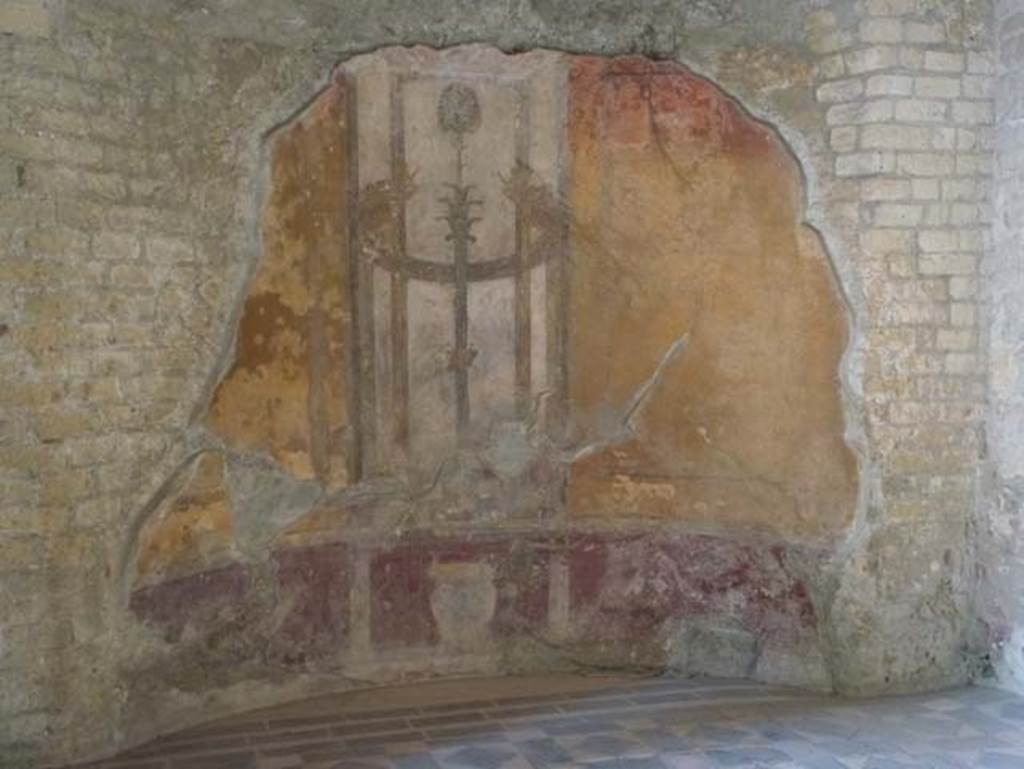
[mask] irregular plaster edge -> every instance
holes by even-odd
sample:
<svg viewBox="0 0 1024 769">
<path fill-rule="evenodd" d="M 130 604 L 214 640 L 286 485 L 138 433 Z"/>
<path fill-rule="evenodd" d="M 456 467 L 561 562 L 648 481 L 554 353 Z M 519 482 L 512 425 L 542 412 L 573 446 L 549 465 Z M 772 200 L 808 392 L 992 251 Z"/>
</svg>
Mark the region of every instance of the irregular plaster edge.
<svg viewBox="0 0 1024 769">
<path fill-rule="evenodd" d="M 834 665 L 831 655 L 833 644 L 828 642 L 831 607 L 844 563 L 865 544 L 871 533 L 868 517 L 869 502 L 881 493 L 867 453 L 862 382 L 866 340 L 862 331 L 866 312 L 860 276 L 851 252 L 855 246 L 846 242 L 829 216 L 825 190 L 828 182 L 815 162 L 815 155 L 804 133 L 792 126 L 786 116 L 760 100 L 755 108 L 751 99 L 721 85 L 714 72 L 675 52 L 671 57 L 647 56 L 650 60 L 673 62 L 706 81 L 737 106 L 744 116 L 768 131 L 792 162 L 800 177 L 802 199 L 796 222 L 817 236 L 833 277 L 832 282 L 844 310 L 848 338 L 838 370 L 844 417 L 844 440 L 856 458 L 858 469 L 858 493 L 852 516 L 814 588 L 817 604 L 822 612 L 818 622 L 830 671 Z M 232 293 L 230 314 L 224 321 L 218 355 L 193 406 L 184 434 L 187 443 L 210 444 L 210 437 L 198 423 L 235 358 L 239 323 L 246 295 L 262 260 L 262 216 L 269 194 L 271 138 L 277 131 L 305 113 L 330 86 L 339 67 L 356 63 L 364 55 L 389 48 L 424 48 L 440 51 L 472 45 L 495 55 L 526 56 L 540 54 L 581 55 L 579 51 L 554 48 L 507 49 L 484 42 L 462 42 L 447 46 L 372 46 L 340 56 L 314 76 L 302 78 L 281 94 L 239 145 L 240 166 L 245 169 L 238 181 L 237 221 L 244 222 L 245 269 Z M 129 530 L 137 532 L 155 507 L 150 501 L 135 516 Z M 122 562 L 122 574 L 134 545 L 130 540 Z M 166 479 L 148 499 L 156 498 Z M 644 55 L 631 50 L 620 55 Z M 171 464 L 180 469 L 181 461 Z"/>
</svg>

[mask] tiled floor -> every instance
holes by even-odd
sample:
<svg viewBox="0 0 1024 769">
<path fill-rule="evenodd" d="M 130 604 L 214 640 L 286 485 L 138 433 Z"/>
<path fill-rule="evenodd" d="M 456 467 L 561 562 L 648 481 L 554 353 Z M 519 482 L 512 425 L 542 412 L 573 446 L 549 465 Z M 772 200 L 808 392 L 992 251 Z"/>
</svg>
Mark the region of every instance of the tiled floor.
<svg viewBox="0 0 1024 769">
<path fill-rule="evenodd" d="M 588 679 L 550 678 L 453 682 L 315 699 L 240 716 L 170 736 L 93 767 L 125 769 L 433 769 L 541 769 L 582 766 L 592 769 L 708 769 L 722 767 L 803 767 L 807 769 L 1024 768 L 1024 699 L 993 689 L 973 688 L 922 696 L 856 701 L 844 701 L 738 681 L 667 679 Z"/>
</svg>

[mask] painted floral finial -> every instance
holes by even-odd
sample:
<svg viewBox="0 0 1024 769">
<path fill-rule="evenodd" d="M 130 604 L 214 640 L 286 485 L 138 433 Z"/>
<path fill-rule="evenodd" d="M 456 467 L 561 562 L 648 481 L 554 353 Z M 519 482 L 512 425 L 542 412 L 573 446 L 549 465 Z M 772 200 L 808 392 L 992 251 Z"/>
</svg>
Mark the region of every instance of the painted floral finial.
<svg viewBox="0 0 1024 769">
<path fill-rule="evenodd" d="M 481 111 L 477 95 L 472 88 L 462 83 L 451 83 L 445 87 L 441 94 L 438 105 L 438 119 L 440 125 L 443 130 L 459 136 L 474 132 L 479 126 L 481 121 Z"/>
</svg>

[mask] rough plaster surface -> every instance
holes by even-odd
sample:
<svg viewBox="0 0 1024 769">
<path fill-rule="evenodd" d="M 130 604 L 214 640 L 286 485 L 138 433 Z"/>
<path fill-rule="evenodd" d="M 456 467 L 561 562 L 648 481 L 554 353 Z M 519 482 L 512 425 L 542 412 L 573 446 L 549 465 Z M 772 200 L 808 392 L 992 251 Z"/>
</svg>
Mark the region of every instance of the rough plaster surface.
<svg viewBox="0 0 1024 769">
<path fill-rule="evenodd" d="M 544 48 L 602 54 L 639 53 L 682 61 L 718 84 L 788 140 L 806 175 L 807 221 L 822 233 L 849 307 L 851 340 L 840 369 L 847 434 L 860 462 L 861 491 L 854 519 L 824 567 L 793 559 L 821 616 L 823 669 L 842 692 L 922 688 L 962 680 L 969 672 L 970 543 L 986 386 L 978 325 L 978 267 L 989 218 L 993 75 L 989 4 L 973 0 L 701 0 L 643 4 L 552 2 L 341 3 L 304 1 L 236 3 L 18 0 L 0 8 L 0 483 L 0 671 L 0 751 L 9 765 L 31 765 L 104 751 L 158 729 L 255 703 L 358 683 L 301 671 L 257 686 L 223 663 L 252 653 L 230 644 L 201 646 L 237 678 L 210 680 L 209 667 L 180 664 L 179 686 L 168 691 L 154 662 L 166 658 L 168 642 L 133 619 L 127 566 L 162 485 L 189 472 L 200 446 L 193 431 L 217 383 L 236 360 L 231 344 L 246 287 L 258 265 L 260 190 L 266 187 L 265 135 L 299 111 L 340 60 L 386 45 L 487 42 L 509 51 Z M 243 601 L 252 586 L 283 579 L 295 591 L 291 614 L 271 615 L 276 627 L 315 631 L 326 647 L 351 633 L 302 596 L 337 596 L 337 584 L 303 585 L 305 570 L 280 563 L 258 570 L 208 572 L 211 616 L 261 617 L 268 607 Z M 396 551 L 364 569 L 335 549 L 315 554 L 336 580 L 436 580 L 449 584 L 447 595 L 483 580 L 481 568 L 436 570 Z M 736 627 L 683 628 L 675 637 L 692 639 L 686 657 L 714 667 L 722 661 L 705 653 L 717 632 L 735 651 L 732 662 L 749 667 L 749 644 Z M 234 456 L 228 451 L 225 482 L 257 489 L 259 463 Z M 582 597 L 594 611 L 625 612 L 631 605 L 613 590 Z M 146 710 L 126 710 L 130 690 L 163 691 Z M 494 613 L 528 620 L 529 600 Z M 526 666 L 556 664 L 537 649 L 525 650 Z M 649 545 L 618 543 L 620 564 Z M 664 585 L 655 558 L 641 587 Z M 436 616 L 428 599 L 413 591 L 420 617 Z M 576 551 L 576 569 L 593 562 L 584 542 Z M 354 615 L 373 617 L 374 607 L 356 602 Z M 551 573 L 558 580 L 572 565 L 555 561 Z M 438 635 L 458 647 L 459 635 Z"/>
<path fill-rule="evenodd" d="M 1001 684 L 1024 690 L 1024 607 L 1021 589 L 1024 581 L 1024 540 L 1021 529 L 1024 512 L 1024 367 L 1024 271 L 1021 252 L 1024 247 L 1024 101 L 1024 5 L 1015 0 L 996 3 L 996 40 L 998 51 L 995 86 L 995 171 L 993 189 L 993 227 L 984 270 L 989 369 L 988 462 L 985 471 L 985 494 L 978 519 L 979 631 L 981 641 L 992 645 L 992 664 Z"/>
</svg>

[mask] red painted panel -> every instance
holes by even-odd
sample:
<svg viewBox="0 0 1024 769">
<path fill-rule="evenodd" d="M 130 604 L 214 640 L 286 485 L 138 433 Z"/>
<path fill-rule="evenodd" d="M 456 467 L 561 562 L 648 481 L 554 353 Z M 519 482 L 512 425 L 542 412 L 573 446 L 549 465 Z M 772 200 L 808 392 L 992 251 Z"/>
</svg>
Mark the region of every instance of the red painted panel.
<svg viewBox="0 0 1024 769">
<path fill-rule="evenodd" d="M 371 564 L 371 637 L 376 647 L 431 645 L 438 642 L 438 631 L 431 607 L 430 598 L 435 586 L 429 570 L 432 564 L 485 563 L 493 568 L 497 602 L 491 625 L 496 637 L 525 632 L 541 632 L 546 625 L 549 599 L 549 545 L 542 540 L 501 538 L 437 538 L 427 535 L 408 540 L 398 546 L 377 554 Z"/>
<path fill-rule="evenodd" d="M 169 643 L 178 641 L 189 624 L 202 632 L 237 613 L 250 589 L 250 576 L 248 568 L 238 563 L 230 566 L 193 575 L 137 590 L 130 596 L 129 609 L 143 622 L 158 629 Z"/>
<path fill-rule="evenodd" d="M 430 604 L 430 596 L 433 586 L 429 571 L 432 555 L 419 544 L 403 544 L 379 553 L 372 559 L 370 572 L 371 638 L 374 645 L 381 647 L 431 645 L 437 642 L 438 634 Z"/>
<path fill-rule="evenodd" d="M 794 637 L 814 631 L 817 615 L 804 583 L 787 570 L 783 548 L 764 549 L 712 537 L 692 535 L 609 537 L 589 535 L 574 538 L 569 555 L 571 604 L 574 627 L 579 634 L 599 638 L 640 640 L 656 632 L 665 621 L 719 616 L 738 620 L 751 632 L 761 636 Z"/>
<path fill-rule="evenodd" d="M 348 640 L 350 621 L 349 615 L 351 576 L 350 558 L 346 544 L 325 545 L 281 550 L 274 553 L 278 605 L 287 609 L 272 632 L 272 655 L 283 661 L 303 663 L 311 658 L 330 655 L 343 650 Z"/>
</svg>

